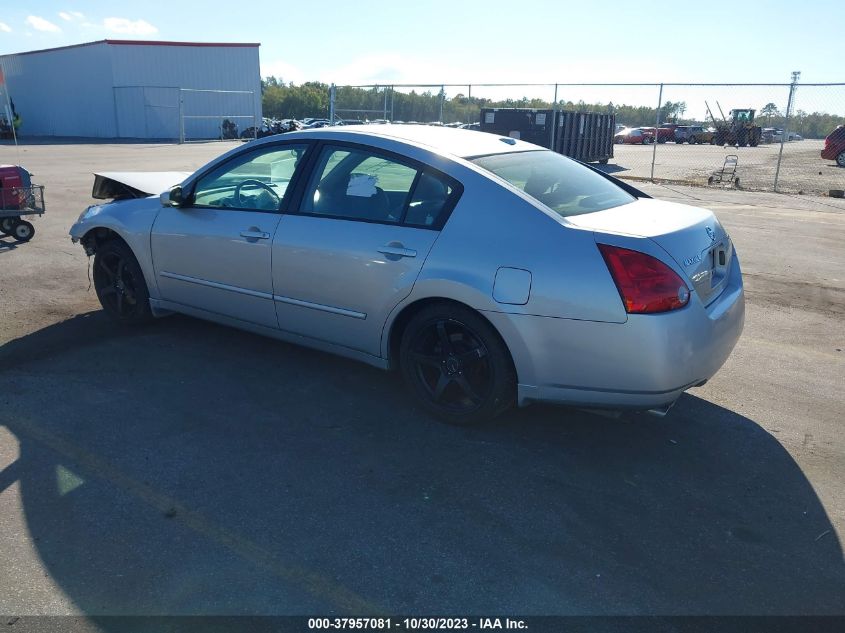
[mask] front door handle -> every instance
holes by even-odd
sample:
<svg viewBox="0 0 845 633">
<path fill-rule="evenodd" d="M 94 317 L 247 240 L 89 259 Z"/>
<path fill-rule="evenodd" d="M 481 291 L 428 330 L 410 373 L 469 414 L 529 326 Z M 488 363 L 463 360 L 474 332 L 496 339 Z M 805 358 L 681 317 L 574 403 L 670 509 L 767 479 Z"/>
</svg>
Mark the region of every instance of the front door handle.
<svg viewBox="0 0 845 633">
<path fill-rule="evenodd" d="M 253 228 L 239 232 L 241 236 L 249 240 L 268 239 L 270 238 L 270 234 L 266 232 L 261 231 L 253 226 Z"/>
<path fill-rule="evenodd" d="M 398 258 L 407 257 L 412 258 L 417 256 L 417 250 L 405 248 L 401 243 L 391 243 L 379 248 L 378 252 L 390 257 L 394 257 Z"/>
</svg>

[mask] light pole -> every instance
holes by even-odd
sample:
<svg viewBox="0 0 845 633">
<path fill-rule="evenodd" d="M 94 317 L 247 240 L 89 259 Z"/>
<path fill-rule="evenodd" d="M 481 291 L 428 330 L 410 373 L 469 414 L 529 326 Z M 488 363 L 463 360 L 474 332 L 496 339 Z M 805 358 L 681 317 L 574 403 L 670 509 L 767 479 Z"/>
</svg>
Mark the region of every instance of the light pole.
<svg viewBox="0 0 845 633">
<path fill-rule="evenodd" d="M 797 83 L 800 77 L 800 71 L 793 71 L 788 100 L 785 116 L 784 127 L 781 134 L 781 140 L 774 182 L 774 192 L 778 192 L 778 183 L 784 145 L 788 134 L 788 130 L 789 120 L 793 103 Z"/>
</svg>

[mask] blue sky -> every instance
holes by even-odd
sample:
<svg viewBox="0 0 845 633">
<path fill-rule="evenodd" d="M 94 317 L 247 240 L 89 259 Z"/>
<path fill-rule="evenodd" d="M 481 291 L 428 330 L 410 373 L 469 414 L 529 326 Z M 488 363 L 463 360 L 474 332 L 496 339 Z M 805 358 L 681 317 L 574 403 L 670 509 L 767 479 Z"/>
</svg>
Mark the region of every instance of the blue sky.
<svg viewBox="0 0 845 633">
<path fill-rule="evenodd" d="M 787 82 L 792 70 L 802 70 L 802 80 L 810 82 L 845 82 L 845 70 L 839 50 L 843 36 L 842 0 L 735 2 L 568 1 L 397 1 L 377 3 L 324 0 L 318 3 L 267 2 L 260 0 L 244 3 L 221 2 L 38 0 L 5 0 L 0 20 L 0 53 L 17 52 L 107 38 L 259 42 L 263 75 L 273 74 L 297 83 L 313 79 L 334 83 L 594 82 Z M 630 90 L 608 95 L 615 102 L 641 100 Z M 641 99 L 645 102 L 654 100 L 649 90 Z M 538 88 L 537 96 L 552 97 Z M 782 100 L 779 91 L 771 98 Z"/>
</svg>

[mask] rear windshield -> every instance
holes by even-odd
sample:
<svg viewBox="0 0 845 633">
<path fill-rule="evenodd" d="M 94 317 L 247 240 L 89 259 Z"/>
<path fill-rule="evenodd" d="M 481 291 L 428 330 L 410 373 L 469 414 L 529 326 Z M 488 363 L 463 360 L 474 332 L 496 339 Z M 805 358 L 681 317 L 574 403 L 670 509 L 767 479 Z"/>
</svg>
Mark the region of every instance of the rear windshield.
<svg viewBox="0 0 845 633">
<path fill-rule="evenodd" d="M 599 211 L 631 203 L 635 198 L 599 174 L 570 159 L 551 151 L 529 151 L 492 155 L 469 159 L 474 163 L 500 177 L 564 217 Z"/>
</svg>

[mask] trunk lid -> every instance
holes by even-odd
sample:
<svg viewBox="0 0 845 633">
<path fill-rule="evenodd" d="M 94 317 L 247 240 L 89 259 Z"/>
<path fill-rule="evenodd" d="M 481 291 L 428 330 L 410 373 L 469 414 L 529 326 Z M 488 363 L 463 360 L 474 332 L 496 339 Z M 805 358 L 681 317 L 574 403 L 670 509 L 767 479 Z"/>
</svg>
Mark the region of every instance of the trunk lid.
<svg viewBox="0 0 845 633">
<path fill-rule="evenodd" d="M 631 235 L 649 238 L 659 245 L 678 265 L 684 272 L 687 280 L 705 304 L 717 298 L 724 286 L 731 263 L 733 249 L 729 236 L 711 211 L 691 206 L 651 199 L 640 199 L 633 203 L 593 213 L 568 217 L 566 221 L 578 227 L 596 231 Z"/>
</svg>

